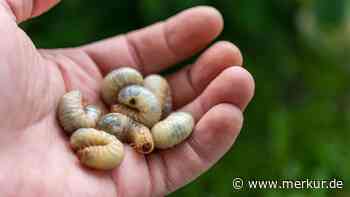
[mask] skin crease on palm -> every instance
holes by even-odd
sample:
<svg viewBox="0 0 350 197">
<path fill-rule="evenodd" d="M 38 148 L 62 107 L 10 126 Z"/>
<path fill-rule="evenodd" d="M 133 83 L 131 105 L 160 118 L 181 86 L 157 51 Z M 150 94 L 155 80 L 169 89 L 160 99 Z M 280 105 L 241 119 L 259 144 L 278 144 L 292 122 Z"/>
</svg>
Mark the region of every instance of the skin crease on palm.
<svg viewBox="0 0 350 197">
<path fill-rule="evenodd" d="M 214 164 L 230 149 L 242 126 L 243 118 L 242 112 L 253 96 L 254 88 L 254 79 L 242 66 L 242 57 L 238 48 L 226 40 L 210 44 L 223 31 L 223 19 L 219 12 L 213 8 L 204 6 L 188 9 L 169 19 L 146 28 L 80 47 L 65 49 L 36 49 L 30 39 L 17 25 L 22 22 L 40 14 L 57 4 L 59 0 L 0 0 L 0 110 L 0 196 L 36 196 L 162 196 L 176 190 L 199 176 Z M 119 167 L 111 172 L 92 171 L 81 165 L 69 146 L 69 139 L 59 126 L 56 117 L 56 109 L 59 99 L 66 91 L 77 89 L 82 91 L 88 102 L 101 103 L 99 92 L 101 81 L 105 74 L 118 66 L 129 65 L 139 70 L 145 75 L 158 72 L 203 50 L 204 50 L 194 63 L 167 77 L 174 93 L 174 108 L 190 112 L 195 116 L 196 124 L 192 136 L 185 142 L 172 149 L 156 152 L 148 156 L 140 155 L 127 145 L 125 158 Z"/>
</svg>

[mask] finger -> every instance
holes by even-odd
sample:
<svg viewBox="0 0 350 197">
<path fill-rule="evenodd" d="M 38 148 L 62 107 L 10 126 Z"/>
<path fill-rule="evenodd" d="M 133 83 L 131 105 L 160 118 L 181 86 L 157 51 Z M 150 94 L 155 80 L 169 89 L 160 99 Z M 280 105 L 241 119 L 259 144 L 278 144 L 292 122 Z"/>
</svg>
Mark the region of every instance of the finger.
<svg viewBox="0 0 350 197">
<path fill-rule="evenodd" d="M 193 133 L 187 141 L 171 149 L 163 151 L 158 155 L 151 155 L 149 162 L 151 171 L 151 175 L 155 184 L 163 185 L 166 191 L 172 191 L 177 188 L 196 177 L 202 172 L 207 169 L 217 161 L 229 148 L 240 130 L 243 120 L 242 111 L 251 99 L 254 91 L 254 83 L 253 79 L 249 73 L 241 67 L 231 67 L 226 69 L 218 76 L 212 82 L 197 99 L 180 110 L 191 112 L 197 123 Z"/>
<path fill-rule="evenodd" d="M 172 91 L 174 103 L 174 107 L 177 108 L 189 102 L 198 96 L 207 86 L 210 82 L 214 79 L 224 70 L 229 67 L 234 65 L 241 66 L 243 61 L 240 51 L 236 46 L 229 42 L 225 41 L 222 41 L 215 44 L 204 52 L 192 66 L 188 66 L 176 73 L 171 75 L 167 78 L 173 91 Z"/>
<path fill-rule="evenodd" d="M 161 193 L 168 193 L 173 191 L 197 177 L 211 166 L 228 151 L 235 140 L 242 126 L 243 118 L 242 113 L 240 109 L 230 104 L 219 104 L 210 109 L 199 121 L 196 126 L 191 137 L 186 142 L 181 144 L 175 148 L 164 151 L 157 155 L 151 155 L 149 162 L 150 170 L 153 183 L 162 186 L 163 190 Z"/>
<path fill-rule="evenodd" d="M 36 16 L 38 16 L 45 12 L 51 8 L 58 3 L 59 3 L 60 0 L 6 0 L 7 4 L 6 7 L 10 9 L 12 13 L 15 17 L 17 22 L 19 23 Z"/>
<path fill-rule="evenodd" d="M 199 96 L 193 101 L 179 110 L 191 112 L 190 113 L 194 116 L 195 120 L 199 120 L 209 109 L 218 104 L 223 103 L 229 103 L 237 106 L 240 110 L 244 111 L 246 107 L 254 95 L 254 91 L 255 87 L 253 78 L 248 71 L 241 67 L 230 67 L 226 69 L 210 83 L 200 96 Z"/>
<path fill-rule="evenodd" d="M 168 67 L 173 64 L 191 56 L 208 45 L 211 41 L 217 37 L 222 30 L 223 26 L 223 20 L 221 14 L 215 9 L 210 7 L 200 6 L 184 11 L 177 15 L 163 22 L 157 23 L 148 27 L 143 29 L 95 43 L 82 47 L 96 63 L 100 66 L 101 70 L 105 73 L 119 66 L 125 65 L 135 67 L 141 70 L 145 74 L 158 72 Z"/>
<path fill-rule="evenodd" d="M 113 169 L 112 176 L 114 181 L 117 187 L 118 196 L 152 196 L 151 191 L 151 184 L 149 178 L 149 172 L 146 161 L 144 155 L 142 155 L 133 150 L 130 146 L 125 146 L 125 156 L 120 166 L 114 170 Z"/>
</svg>

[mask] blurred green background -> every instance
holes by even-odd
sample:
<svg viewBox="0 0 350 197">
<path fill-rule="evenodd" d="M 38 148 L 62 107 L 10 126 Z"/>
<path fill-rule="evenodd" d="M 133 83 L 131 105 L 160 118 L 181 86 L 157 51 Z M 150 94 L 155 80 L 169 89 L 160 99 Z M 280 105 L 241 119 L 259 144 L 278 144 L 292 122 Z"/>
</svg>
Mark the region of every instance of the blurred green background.
<svg viewBox="0 0 350 197">
<path fill-rule="evenodd" d="M 225 20 L 225 29 L 219 39 L 231 41 L 240 47 L 244 56 L 246 68 L 252 73 L 256 80 L 256 96 L 246 112 L 245 125 L 233 149 L 209 171 L 204 174 L 197 180 L 176 192 L 170 196 L 237 196 L 292 197 L 313 196 L 317 197 L 334 196 L 342 197 L 350 196 L 349 188 L 350 180 L 350 153 L 349 149 L 350 113 L 350 1 L 346 0 L 188 0 L 165 1 L 155 0 L 131 1 L 92 1 L 74 0 L 63 2 L 50 12 L 39 18 L 33 20 L 22 25 L 32 38 L 37 46 L 50 48 L 75 46 L 97 40 L 142 27 L 166 18 L 184 9 L 199 5 L 212 5 L 222 12 Z M 237 192 L 232 189 L 232 181 L 236 177 L 247 179 L 330 179 L 334 177 L 345 181 L 345 187 L 342 191 L 321 189 L 317 190 L 245 190 Z"/>
</svg>

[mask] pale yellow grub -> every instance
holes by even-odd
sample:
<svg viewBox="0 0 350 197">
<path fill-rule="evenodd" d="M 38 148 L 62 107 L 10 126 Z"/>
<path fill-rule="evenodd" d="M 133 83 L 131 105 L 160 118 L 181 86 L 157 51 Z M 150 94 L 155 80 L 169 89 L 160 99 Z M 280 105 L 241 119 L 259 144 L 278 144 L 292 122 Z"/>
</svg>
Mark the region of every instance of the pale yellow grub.
<svg viewBox="0 0 350 197">
<path fill-rule="evenodd" d="M 105 77 L 102 83 L 102 87 L 101 91 L 102 97 L 105 103 L 109 105 L 115 104 L 118 103 L 118 95 L 120 90 L 125 87 L 129 85 L 135 84 L 142 85 L 143 83 L 143 78 L 141 74 L 136 70 L 132 68 L 126 67 L 122 67 L 111 72 Z"/>
<path fill-rule="evenodd" d="M 125 115 L 118 113 L 111 113 L 102 117 L 99 121 L 97 125 L 98 129 L 102 130 L 114 135 L 121 141 L 129 144 L 138 152 L 144 154 L 148 154 L 152 152 L 154 148 L 154 144 L 152 136 L 150 130 L 142 124 L 137 122 L 133 120 L 129 117 Z"/>
<path fill-rule="evenodd" d="M 118 96 L 118 100 L 120 104 L 114 105 L 110 108 L 112 112 L 121 113 L 126 115 L 150 128 L 161 119 L 161 108 L 158 100 L 156 96 L 149 90 L 142 86 L 136 85 L 131 85 L 121 89 Z"/>
<path fill-rule="evenodd" d="M 124 156 L 124 150 L 123 145 L 116 137 L 105 132 L 101 131 L 91 128 L 83 128 L 79 129 L 73 133 L 70 139 L 70 143 L 72 147 L 76 152 L 79 158 L 81 163 L 86 166 L 94 169 L 103 170 L 110 170 L 114 168 L 120 164 Z"/>
<path fill-rule="evenodd" d="M 189 137 L 193 130 L 194 126 L 194 120 L 191 114 L 184 112 L 175 112 L 170 114 L 167 118 L 162 121 L 161 121 L 154 125 L 151 131 L 155 145 L 155 147 L 161 149 L 165 149 L 170 148 L 182 142 L 187 138 Z"/>
<path fill-rule="evenodd" d="M 158 98 L 162 111 L 162 118 L 166 117 L 171 113 L 172 109 L 172 103 L 171 90 L 169 85 L 166 79 L 163 77 L 159 75 L 154 74 L 146 77 L 144 81 L 144 87 L 148 89 Z"/>
<path fill-rule="evenodd" d="M 83 101 L 82 95 L 80 91 L 75 90 L 67 93 L 62 97 L 59 103 L 58 108 L 58 117 L 61 125 L 66 132 L 70 134 L 76 130 L 80 128 L 91 128 L 95 127 L 98 120 L 102 114 L 102 110 L 97 106 L 91 105 L 84 106 Z"/>
</svg>

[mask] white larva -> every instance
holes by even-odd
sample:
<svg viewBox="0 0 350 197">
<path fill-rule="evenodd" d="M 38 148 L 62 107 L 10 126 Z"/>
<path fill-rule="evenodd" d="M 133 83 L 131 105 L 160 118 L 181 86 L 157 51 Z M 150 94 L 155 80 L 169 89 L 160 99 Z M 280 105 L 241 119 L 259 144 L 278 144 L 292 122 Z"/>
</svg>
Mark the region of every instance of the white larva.
<svg viewBox="0 0 350 197">
<path fill-rule="evenodd" d="M 124 156 L 124 149 L 123 145 L 116 137 L 105 132 L 101 131 L 91 128 L 83 128 L 79 129 L 73 133 L 70 139 L 70 143 L 73 149 L 78 156 L 82 164 L 91 168 L 101 170 L 110 170 L 114 168 L 120 164 Z"/>
<path fill-rule="evenodd" d="M 151 132 L 147 127 L 135 121 L 129 117 L 125 115 L 118 113 L 109 113 L 100 119 L 97 125 L 98 129 L 102 130 L 114 135 L 121 141 L 129 144 L 138 152 L 144 154 L 148 154 L 152 152 L 154 148 L 154 144 Z"/>
<path fill-rule="evenodd" d="M 184 112 L 176 112 L 172 113 L 166 118 L 162 121 L 159 122 L 153 126 L 151 131 L 155 145 L 155 147 L 161 149 L 165 149 L 170 148 L 182 142 L 187 138 L 189 137 L 193 130 L 194 124 L 194 120 L 191 114 Z"/>
<path fill-rule="evenodd" d="M 112 112 L 121 113 L 126 115 L 150 128 L 161 119 L 161 108 L 158 100 L 156 96 L 149 90 L 142 86 L 136 85 L 131 85 L 121 89 L 118 96 L 118 100 L 120 104 L 114 105 L 110 108 Z"/>
<path fill-rule="evenodd" d="M 135 84 L 142 85 L 143 83 L 143 76 L 136 70 L 132 68 L 126 67 L 122 67 L 111 72 L 103 79 L 101 92 L 104 102 L 108 105 L 110 105 L 118 103 L 118 95 L 120 90 L 125 87 L 129 85 Z"/>
<path fill-rule="evenodd" d="M 80 91 L 75 90 L 67 93 L 62 97 L 59 103 L 58 110 L 58 117 L 61 125 L 66 132 L 70 134 L 76 130 L 80 128 L 94 128 L 98 120 L 102 114 L 102 110 L 97 106 L 91 105 L 84 106 L 84 102 Z"/>
<path fill-rule="evenodd" d="M 162 118 L 166 117 L 171 113 L 172 109 L 172 102 L 171 91 L 170 86 L 165 78 L 159 75 L 155 74 L 147 76 L 144 80 L 144 87 L 148 89 L 158 98 L 162 111 Z"/>
</svg>

